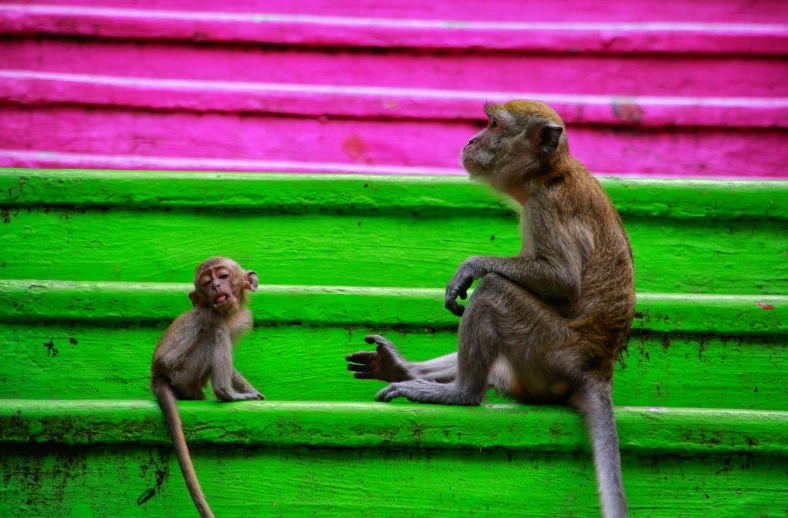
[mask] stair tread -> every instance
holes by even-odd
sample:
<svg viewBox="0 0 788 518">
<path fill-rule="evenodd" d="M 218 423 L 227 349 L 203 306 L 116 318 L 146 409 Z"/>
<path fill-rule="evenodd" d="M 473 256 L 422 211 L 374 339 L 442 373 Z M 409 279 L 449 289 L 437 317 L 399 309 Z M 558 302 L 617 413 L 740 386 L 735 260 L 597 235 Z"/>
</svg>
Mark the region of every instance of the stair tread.
<svg viewBox="0 0 788 518">
<path fill-rule="evenodd" d="M 484 405 L 480 407 L 454 407 L 408 404 L 309 402 L 247 402 L 226 404 L 213 401 L 178 403 L 189 442 L 254 444 L 351 448 L 358 447 L 411 447 L 455 449 L 502 448 L 522 450 L 570 452 L 589 449 L 581 417 L 572 410 L 562 407 L 514 405 Z M 788 455 L 788 412 L 743 410 L 640 407 L 616 407 L 616 415 L 622 451 L 649 454 L 668 453 L 709 454 L 740 453 Z M 114 401 L 98 400 L 74 400 L 68 401 L 4 399 L 0 401 L 0 437 L 7 442 L 51 442 L 71 444 L 134 443 L 166 443 L 170 440 L 156 402 L 141 400 Z"/>
<path fill-rule="evenodd" d="M 240 13 L 41 5 L 8 4 L 0 6 L 0 34 L 65 34 L 95 37 L 232 42 L 249 42 L 286 45 L 463 49 L 469 48 L 510 51 L 616 52 L 646 53 L 657 52 L 680 53 L 725 53 L 785 55 L 788 50 L 788 28 L 784 24 L 648 22 L 551 22 L 459 21 L 348 17 L 257 13 Z M 502 30 L 507 37 L 500 37 Z"/>
</svg>

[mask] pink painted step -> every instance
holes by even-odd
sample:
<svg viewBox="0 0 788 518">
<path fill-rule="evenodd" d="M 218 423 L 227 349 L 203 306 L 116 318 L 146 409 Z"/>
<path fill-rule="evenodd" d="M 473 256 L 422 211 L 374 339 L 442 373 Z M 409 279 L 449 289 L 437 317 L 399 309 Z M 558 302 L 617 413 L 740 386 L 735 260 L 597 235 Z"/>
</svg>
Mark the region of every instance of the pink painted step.
<svg viewBox="0 0 788 518">
<path fill-rule="evenodd" d="M 246 46 L 179 44 L 159 42 L 118 42 L 23 38 L 0 40 L 0 67 L 7 69 L 149 78 L 329 85 L 393 87 L 500 92 L 531 92 L 631 96 L 747 97 L 788 97 L 788 64 L 782 56 L 735 56 L 584 54 L 514 54 L 467 52 L 443 54 L 396 51 L 381 52 Z"/>
<path fill-rule="evenodd" d="M 477 0 L 399 0 L 395 2 L 388 0 L 294 0 L 279 2 L 263 0 L 142 0 L 22 0 L 14 3 L 30 5 L 74 6 L 191 11 L 250 13 L 269 13 L 322 16 L 397 18 L 480 21 L 599 22 L 688 22 L 711 23 L 773 23 L 777 20 L 785 22 L 788 9 L 784 0 L 661 0 L 657 2 L 650 0 L 559 0 L 524 2 L 520 0 L 481 1 Z"/>
<path fill-rule="evenodd" d="M 380 120 L 324 119 L 218 113 L 166 112 L 87 108 L 74 106 L 52 107 L 45 110 L 6 106 L 0 119 L 0 134 L 3 140 L 0 152 L 0 166 L 20 166 L 18 151 L 48 152 L 111 156 L 117 167 L 131 167 L 139 157 L 149 157 L 151 168 L 169 168 L 168 159 L 191 158 L 195 167 L 201 170 L 199 159 L 206 158 L 233 161 L 307 163 L 305 170 L 319 169 L 321 164 L 347 164 L 355 166 L 384 167 L 434 168 L 436 174 L 459 173 L 459 150 L 478 129 L 478 124 L 463 120 Z M 595 173 L 707 177 L 785 177 L 785 131 L 770 129 L 749 129 L 745 131 L 730 131 L 713 128 L 677 128 L 667 131 L 591 125 L 577 125 L 567 128 L 572 150 Z M 773 153 L 753 152 L 757 149 L 771 149 Z M 23 156 L 26 164 L 36 156 Z M 69 165 L 81 166 L 69 158 Z M 287 170 L 300 170 L 294 166 Z"/>
<path fill-rule="evenodd" d="M 533 92 L 491 92 L 359 86 L 351 86 L 156 79 L 9 70 L 0 70 L 0 101 L 31 107 L 59 105 L 96 106 L 173 111 L 273 114 L 291 116 L 358 118 L 366 119 L 461 120 L 484 122 L 485 116 L 482 107 L 485 102 L 502 102 L 515 98 L 535 99 L 547 103 L 559 112 L 567 124 L 626 125 L 644 127 L 684 126 L 697 127 L 788 128 L 788 98 L 628 97 L 539 93 Z"/>
<path fill-rule="evenodd" d="M 31 34 L 51 34 L 128 39 L 175 40 L 343 47 L 411 48 L 441 50 L 476 48 L 499 51 L 674 53 L 726 54 L 733 53 L 780 55 L 788 51 L 788 26 L 783 24 L 688 23 L 675 21 L 658 23 L 606 22 L 459 21 L 302 15 L 262 13 L 214 12 L 41 5 L 0 4 L 0 34 L 24 35 Z"/>
<path fill-rule="evenodd" d="M 0 165 L 22 166 L 374 172 L 385 174 L 460 174 L 457 152 L 481 122 L 481 102 L 520 97 L 538 98 L 555 106 L 567 120 L 573 152 L 597 173 L 672 176 L 785 178 L 786 144 L 788 17 L 783 2 L 598 2 L 563 0 L 527 9 L 511 0 L 496 3 L 497 10 L 476 2 L 305 1 L 278 3 L 243 1 L 229 5 L 218 1 L 83 1 L 76 7 L 67 2 L 0 4 L 0 44 Z"/>
</svg>

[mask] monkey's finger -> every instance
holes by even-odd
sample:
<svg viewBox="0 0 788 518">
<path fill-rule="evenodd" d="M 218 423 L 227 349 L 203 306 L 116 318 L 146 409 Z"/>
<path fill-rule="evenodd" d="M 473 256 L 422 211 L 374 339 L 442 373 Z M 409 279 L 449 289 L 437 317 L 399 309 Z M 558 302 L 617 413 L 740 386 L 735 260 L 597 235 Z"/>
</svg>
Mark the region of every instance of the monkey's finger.
<svg viewBox="0 0 788 518">
<path fill-rule="evenodd" d="M 359 372 L 354 374 L 354 378 L 357 379 L 376 379 L 371 372 Z"/>
<path fill-rule="evenodd" d="M 376 358 L 377 354 L 376 352 L 369 352 L 363 351 L 361 352 L 357 352 L 346 356 L 346 361 L 354 363 L 368 363 L 372 361 Z"/>
<path fill-rule="evenodd" d="M 466 307 L 459 304 L 454 301 L 451 302 L 453 303 L 446 307 L 448 308 L 450 312 L 456 316 L 461 317 L 464 312 L 465 308 Z"/>
<path fill-rule="evenodd" d="M 389 402 L 395 398 L 399 396 L 399 391 L 397 387 L 393 384 L 392 384 L 378 392 L 375 397 L 375 400 L 379 402 Z"/>
<path fill-rule="evenodd" d="M 388 345 L 393 346 L 393 343 L 380 335 L 367 335 L 364 340 L 369 344 Z"/>
<path fill-rule="evenodd" d="M 465 300 L 467 299 L 467 291 L 466 289 L 462 289 L 459 291 L 459 295 L 460 299 Z"/>
<path fill-rule="evenodd" d="M 349 363 L 347 366 L 347 370 L 355 372 L 368 372 L 372 370 L 373 366 L 369 364 L 357 364 Z"/>
</svg>

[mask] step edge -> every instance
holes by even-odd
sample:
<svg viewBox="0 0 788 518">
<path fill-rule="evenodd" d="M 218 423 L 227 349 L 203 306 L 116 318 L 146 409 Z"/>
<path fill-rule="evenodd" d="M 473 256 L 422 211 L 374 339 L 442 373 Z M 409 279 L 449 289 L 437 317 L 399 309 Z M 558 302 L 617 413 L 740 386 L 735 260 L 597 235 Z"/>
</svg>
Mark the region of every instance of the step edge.
<svg viewBox="0 0 788 518">
<path fill-rule="evenodd" d="M 173 41 L 248 42 L 293 45 L 439 49 L 482 49 L 494 51 L 507 51 L 669 53 L 785 55 L 788 38 L 786 26 L 779 24 L 642 23 L 466 22 L 325 16 L 154 10 L 41 5 L 0 4 L 0 34 L 51 34 L 109 38 L 162 39 Z M 507 37 L 499 37 L 503 31 Z"/>
<path fill-rule="evenodd" d="M 589 449 L 581 417 L 569 408 L 514 405 L 487 405 L 471 408 L 372 403 L 271 402 L 224 404 L 216 402 L 181 402 L 179 404 L 188 442 L 273 446 L 278 447 L 307 446 L 329 448 L 420 448 L 453 449 L 503 448 L 517 450 L 572 452 Z M 616 407 L 616 417 L 622 451 L 637 454 L 762 454 L 788 456 L 788 412 L 773 411 L 672 409 L 651 407 Z M 154 400 L 91 401 L 0 400 L 0 442 L 14 443 L 113 444 L 126 443 L 161 444 L 170 442 L 163 418 Z"/>
<path fill-rule="evenodd" d="M 252 298 L 251 308 L 257 325 L 274 324 L 337 326 L 370 325 L 389 327 L 407 327 L 456 328 L 460 321 L 443 308 L 443 289 L 261 285 Z M 51 280 L 0 280 L 0 322 L 51 322 L 68 321 L 89 322 L 107 325 L 123 322 L 160 322 L 172 320 L 187 309 L 186 296 L 193 286 L 185 283 L 95 282 L 76 282 Z M 632 332 L 643 331 L 666 333 L 684 332 L 728 336 L 782 336 L 788 334 L 788 295 L 731 295 L 639 293 Z"/>
<path fill-rule="evenodd" d="M 535 99 L 551 105 L 568 124 L 593 124 L 661 128 L 683 127 L 788 128 L 788 98 L 727 98 L 624 96 L 556 94 L 537 92 L 462 91 L 433 89 L 247 82 L 169 79 L 46 72 L 23 70 L 0 70 L 0 101 L 28 107 L 43 107 L 54 105 L 117 107 L 170 111 L 271 114 L 304 117 L 329 116 L 360 119 L 455 120 L 484 121 L 485 117 L 481 107 L 486 102 L 505 102 L 512 99 Z"/>
<path fill-rule="evenodd" d="M 461 177 L 400 175 L 265 173 L 223 172 L 4 168 L 0 167 L 0 207 L 28 207 L 38 205 L 58 205 L 72 207 L 124 207 L 138 209 L 174 208 L 215 210 L 230 209 L 290 214 L 339 211 L 343 214 L 428 212 L 477 211 L 499 214 L 514 214 L 515 206 L 485 186 L 468 181 L 466 173 L 457 170 Z M 788 180 L 725 180 L 630 178 L 612 176 L 598 178 L 623 217 L 640 217 L 682 220 L 788 220 L 788 204 L 781 201 L 788 198 Z"/>
</svg>

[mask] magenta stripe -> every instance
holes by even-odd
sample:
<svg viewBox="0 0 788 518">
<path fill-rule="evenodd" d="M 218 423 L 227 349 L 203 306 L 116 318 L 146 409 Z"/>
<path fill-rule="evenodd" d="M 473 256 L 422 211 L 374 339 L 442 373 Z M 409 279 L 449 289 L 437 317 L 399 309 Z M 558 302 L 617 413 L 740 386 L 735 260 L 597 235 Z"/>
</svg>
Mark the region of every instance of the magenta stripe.
<svg viewBox="0 0 788 518">
<path fill-rule="evenodd" d="M 491 21 L 505 19 L 514 21 L 609 22 L 648 22 L 652 21 L 770 23 L 787 18 L 784 0 L 641 0 L 552 0 L 530 7 L 521 0 L 497 0 L 493 3 L 476 0 L 398 0 L 394 2 L 387 0 L 302 0 L 275 2 L 268 0 L 234 0 L 230 3 L 225 0 L 77 0 L 80 6 L 174 10 L 227 11 L 229 4 L 235 13 L 252 13 L 265 12 L 300 15 L 305 14 L 329 16 L 436 19 L 456 19 L 476 21 Z M 73 5 L 76 0 L 26 0 L 25 4 Z"/>
<path fill-rule="evenodd" d="M 286 84 L 154 79 L 36 72 L 15 70 L 0 70 L 0 100 L 31 106 L 65 104 L 128 107 L 173 110 L 269 113 L 289 115 L 376 118 L 441 119 L 485 120 L 481 107 L 485 101 L 502 102 L 513 99 L 536 99 L 549 104 L 559 112 L 567 123 L 620 124 L 660 127 L 675 126 L 788 127 L 788 99 L 657 97 L 630 97 L 554 94 L 526 92 L 490 92 L 355 86 Z"/>
<path fill-rule="evenodd" d="M 235 160 L 300 161 L 365 165 L 454 168 L 458 167 L 460 149 L 477 130 L 479 124 L 472 121 L 427 119 L 418 120 L 396 119 L 383 120 L 298 117 L 228 113 L 147 110 L 58 106 L 36 109 L 6 105 L 0 115 L 0 149 L 90 154 L 230 159 Z M 666 131 L 651 129 L 593 125 L 572 125 L 567 130 L 572 152 L 592 170 L 619 173 L 653 174 L 658 176 L 701 175 L 787 177 L 785 131 L 777 129 L 751 128 L 741 131 L 733 129 L 676 127 Z"/>
<path fill-rule="evenodd" d="M 417 88 L 447 90 L 472 90 L 482 92 L 539 92 L 628 96 L 747 97 L 788 97 L 788 63 L 779 57 L 759 57 L 647 54 L 530 54 L 461 52 L 443 53 L 388 51 L 382 54 L 364 50 L 316 48 L 297 48 L 218 45 L 194 45 L 189 43 L 149 42 L 65 39 L 44 37 L 0 40 L 0 66 L 7 69 L 130 77 L 274 83 Z"/>
<path fill-rule="evenodd" d="M 88 7 L 33 6 L 21 4 L 0 5 L 0 34 L 51 34 L 102 37 L 228 42 L 250 42 L 291 45 L 443 49 L 467 49 L 569 52 L 608 52 L 725 53 L 783 55 L 788 53 L 788 26 L 783 24 L 687 23 L 567 22 L 484 22 L 345 17 L 329 16 L 123 9 Z"/>
</svg>

